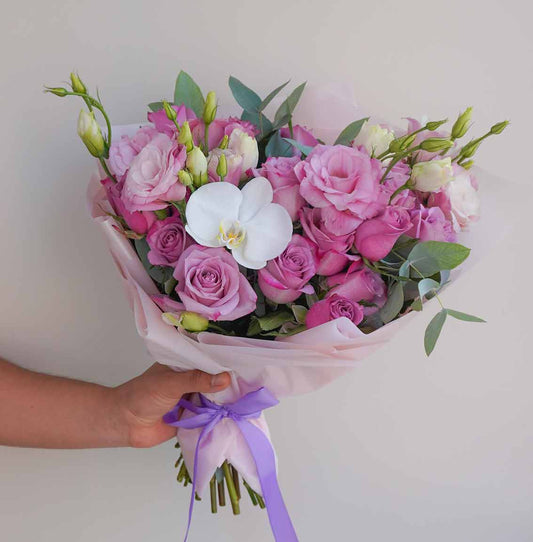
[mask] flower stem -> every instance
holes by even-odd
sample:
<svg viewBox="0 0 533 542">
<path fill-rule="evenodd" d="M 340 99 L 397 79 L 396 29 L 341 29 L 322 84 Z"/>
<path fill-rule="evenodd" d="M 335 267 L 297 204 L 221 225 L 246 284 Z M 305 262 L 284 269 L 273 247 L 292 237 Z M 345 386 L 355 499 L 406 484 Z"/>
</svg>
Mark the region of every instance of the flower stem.
<svg viewBox="0 0 533 542">
<path fill-rule="evenodd" d="M 240 510 L 239 501 L 233 480 L 230 470 L 229 464 L 225 461 L 222 466 L 226 483 L 227 486 L 233 512 L 234 515 L 240 515 Z"/>
<path fill-rule="evenodd" d="M 241 495 L 239 479 L 239 475 L 236 469 L 231 465 L 230 468 L 235 488 L 237 496 L 239 500 L 241 499 Z"/>
<path fill-rule="evenodd" d="M 117 181 L 113 174 L 110 171 L 106 163 L 105 159 L 100 157 L 99 160 L 102 166 L 102 167 L 107 175 L 113 182 L 117 183 Z"/>
<path fill-rule="evenodd" d="M 252 502 L 255 507 L 256 505 L 257 507 L 258 503 L 255 492 L 253 491 L 246 481 L 246 480 L 243 479 L 243 484 L 247 491 Z"/>
<path fill-rule="evenodd" d="M 218 513 L 217 512 L 217 503 L 216 484 L 216 480 L 214 475 L 210 481 L 210 490 L 211 512 L 214 514 Z"/>
<path fill-rule="evenodd" d="M 217 483 L 218 495 L 219 504 L 220 506 L 224 506 L 226 505 L 225 494 L 225 488 L 224 479 L 222 479 Z"/>
</svg>

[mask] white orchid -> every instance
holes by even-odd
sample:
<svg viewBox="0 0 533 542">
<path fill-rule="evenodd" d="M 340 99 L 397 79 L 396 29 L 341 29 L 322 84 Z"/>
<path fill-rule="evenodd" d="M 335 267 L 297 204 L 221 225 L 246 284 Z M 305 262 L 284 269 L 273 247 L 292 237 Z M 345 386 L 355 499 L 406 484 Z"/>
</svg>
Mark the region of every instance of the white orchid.
<svg viewBox="0 0 533 542">
<path fill-rule="evenodd" d="M 232 184 L 225 182 L 214 182 L 206 184 L 193 192 L 186 206 L 187 231 L 199 244 L 209 247 L 224 246 L 231 250 L 236 262 L 249 269 L 260 269 L 266 265 L 267 261 L 279 256 L 287 246 L 291 239 L 293 231 L 292 221 L 288 213 L 281 205 L 272 203 L 273 191 L 270 183 L 265 177 L 258 177 L 249 181 L 241 190 Z"/>
</svg>

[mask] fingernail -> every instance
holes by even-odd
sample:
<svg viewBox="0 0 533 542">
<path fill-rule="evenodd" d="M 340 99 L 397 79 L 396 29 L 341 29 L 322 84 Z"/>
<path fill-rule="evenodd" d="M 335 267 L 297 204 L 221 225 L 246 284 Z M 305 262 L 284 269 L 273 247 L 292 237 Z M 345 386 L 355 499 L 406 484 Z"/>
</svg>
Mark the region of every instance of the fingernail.
<svg viewBox="0 0 533 542">
<path fill-rule="evenodd" d="M 211 386 L 214 387 L 219 387 L 224 384 L 226 383 L 226 378 L 225 373 L 219 373 L 221 374 L 214 375 L 212 376 L 211 381 Z"/>
</svg>

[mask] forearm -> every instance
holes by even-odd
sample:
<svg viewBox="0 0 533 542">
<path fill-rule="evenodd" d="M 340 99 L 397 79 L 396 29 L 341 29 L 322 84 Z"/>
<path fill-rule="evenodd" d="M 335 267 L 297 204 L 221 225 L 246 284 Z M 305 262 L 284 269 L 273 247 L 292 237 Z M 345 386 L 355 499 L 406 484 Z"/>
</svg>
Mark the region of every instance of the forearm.
<svg viewBox="0 0 533 542">
<path fill-rule="evenodd" d="M 123 413 L 113 389 L 95 384 L 30 372 L 0 359 L 0 445 L 49 448 L 83 448 L 125 446 L 129 445 L 129 436 Z"/>
</svg>

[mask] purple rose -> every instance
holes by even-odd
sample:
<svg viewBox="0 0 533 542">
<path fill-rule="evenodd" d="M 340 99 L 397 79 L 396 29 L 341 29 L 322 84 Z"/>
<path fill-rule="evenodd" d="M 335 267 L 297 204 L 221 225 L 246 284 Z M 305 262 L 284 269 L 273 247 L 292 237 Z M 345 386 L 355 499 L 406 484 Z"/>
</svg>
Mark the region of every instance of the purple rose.
<svg viewBox="0 0 533 542">
<path fill-rule="evenodd" d="M 174 272 L 174 276 L 178 283 L 175 289 L 187 311 L 195 312 L 211 320 L 233 321 L 252 312 L 256 309 L 257 296 L 252 287 L 244 275 L 239 271 L 239 267 L 232 255 L 223 248 L 208 248 L 197 245 L 191 245 L 181 254 Z"/>
<path fill-rule="evenodd" d="M 123 218 L 129 228 L 133 231 L 139 234 L 145 234 L 156 219 L 154 213 L 149 211 L 144 212 L 136 211 L 131 213 L 126 209 L 121 196 L 124 182 L 123 180 L 116 183 L 109 178 L 100 181 L 106 190 L 107 198 L 115 214 Z"/>
<path fill-rule="evenodd" d="M 294 140 L 305 146 L 314 147 L 319 144 L 318 140 L 314 137 L 310 130 L 300 125 L 294 125 L 293 127 L 292 136 L 291 133 L 290 128 L 286 127 L 280 129 L 279 133 L 282 138 L 289 138 Z M 299 157 L 302 153 L 294 146 L 294 155 Z"/>
<path fill-rule="evenodd" d="M 219 146 L 220 143 L 225 135 L 230 136 L 234 129 L 238 129 L 250 136 L 254 137 L 258 134 L 258 130 L 252 123 L 241 120 L 235 117 L 230 117 L 226 119 L 216 119 L 209 125 L 208 140 L 208 149 L 211 150 Z M 190 126 L 194 142 L 197 145 L 204 142 L 205 136 L 205 123 L 201 118 L 190 122 Z"/>
<path fill-rule="evenodd" d="M 325 276 L 329 276 L 338 273 L 351 261 L 359 259 L 359 256 L 352 255 L 347 253 L 354 244 L 355 234 L 351 233 L 344 235 L 335 235 L 328 227 L 323 218 L 323 209 L 305 207 L 301 210 L 299 216 L 306 237 L 317 246 L 319 262 L 317 268 L 317 274 Z"/>
<path fill-rule="evenodd" d="M 130 212 L 156 210 L 166 208 L 169 201 L 180 201 L 185 197 L 186 187 L 178 181 L 178 172 L 183 168 L 187 156 L 185 147 L 178 144 L 169 137 L 161 133 L 145 146 L 133 160 L 125 179 L 122 196 L 126 209 Z"/>
<path fill-rule="evenodd" d="M 355 244 L 356 248 L 361 255 L 369 260 L 374 261 L 381 260 L 390 252 L 396 241 L 401 235 L 411 228 L 412 224 L 408 210 L 402 207 L 392 205 L 387 207 L 381 215 L 372 219 L 366 221 L 356 229 Z"/>
<path fill-rule="evenodd" d="M 347 318 L 356 325 L 360 323 L 364 316 L 363 308 L 358 304 L 345 297 L 334 294 L 312 305 L 306 316 L 306 324 L 307 328 L 312 328 L 333 320 L 343 317 Z"/>
<path fill-rule="evenodd" d="M 269 261 L 266 266 L 258 271 L 258 283 L 261 290 L 268 299 L 281 304 L 292 302 L 303 293 L 313 294 L 315 289 L 308 282 L 316 274 L 316 259 L 313 245 L 303 237 L 295 234 L 282 254 L 273 260 Z"/>
<path fill-rule="evenodd" d="M 456 237 L 451 222 L 445 216 L 444 212 L 438 207 L 432 207 L 428 208 L 421 205 L 416 209 L 410 211 L 412 226 L 406 233 L 408 236 L 419 239 L 422 241 L 437 241 L 456 242 Z"/>
<path fill-rule="evenodd" d="M 192 243 L 192 239 L 186 234 L 185 229 L 179 215 L 176 214 L 165 219 L 155 221 L 150 228 L 147 234 L 146 239 L 150 249 L 147 255 L 149 261 L 152 265 L 175 266 L 179 258 L 185 249 Z"/>
<path fill-rule="evenodd" d="M 382 174 L 382 166 L 380 161 L 372 158 L 363 150 L 340 145 L 330 146 L 318 144 L 305 160 L 296 165 L 295 172 L 301 183 L 299 192 L 312 206 L 327 209 L 330 230 L 338 235 L 347 234 L 365 220 L 374 217 L 382 211 L 387 202 L 385 193 L 380 182 Z"/>
<path fill-rule="evenodd" d="M 364 307 L 364 312 L 366 315 L 374 313 L 386 303 L 386 286 L 380 275 L 365 267 L 357 270 L 349 269 L 347 273 L 342 273 L 328 278 L 328 286 L 333 287 L 328 294 L 331 295 L 336 294 L 357 303 L 363 301 L 375 305 L 372 307 Z"/>
<path fill-rule="evenodd" d="M 174 136 L 176 132 L 176 124 L 168 118 L 164 109 L 162 108 L 155 112 L 149 112 L 147 116 L 149 122 L 153 123 L 157 131 L 165 134 L 170 137 Z M 177 123 L 181 125 L 184 121 L 191 121 L 197 118 L 196 117 L 195 113 L 184 105 L 182 104 L 178 106 L 174 105 L 171 107 L 177 112 Z"/>
<path fill-rule="evenodd" d="M 253 171 L 254 176 L 262 176 L 268 179 L 272 186 L 274 192 L 273 202 L 281 205 L 287 210 L 293 221 L 297 220 L 299 210 L 305 205 L 305 201 L 300 193 L 300 183 L 294 171 L 295 165 L 299 163 L 300 159 L 296 156 L 292 157 L 269 157 L 263 164 L 261 168 L 255 169 Z"/>
</svg>

